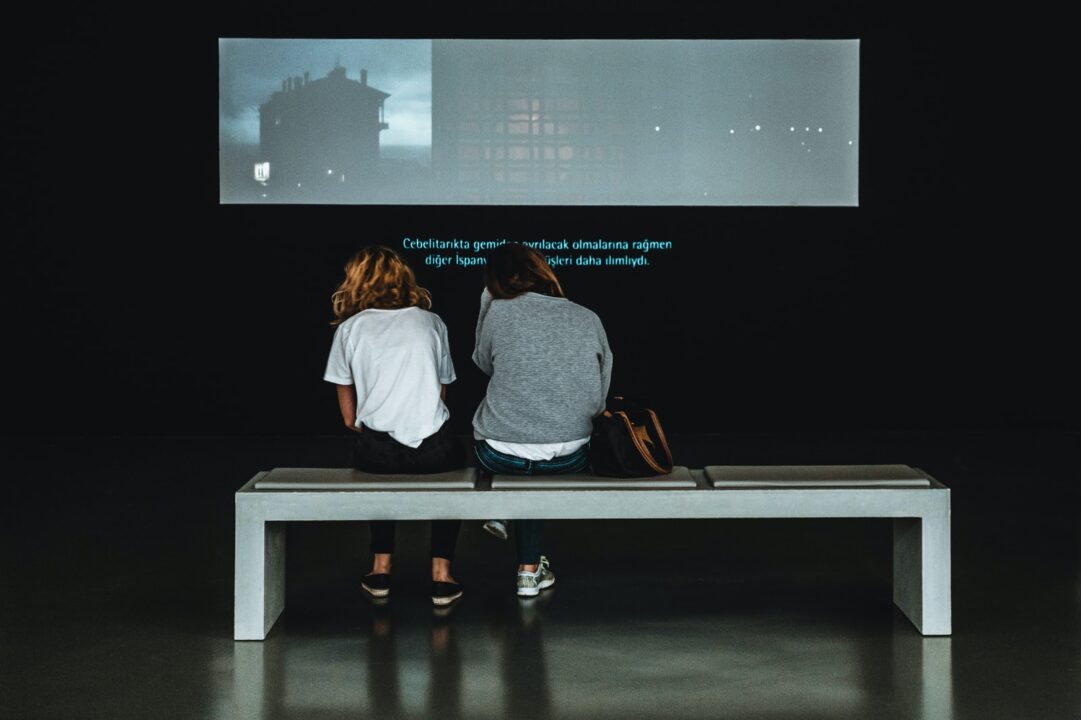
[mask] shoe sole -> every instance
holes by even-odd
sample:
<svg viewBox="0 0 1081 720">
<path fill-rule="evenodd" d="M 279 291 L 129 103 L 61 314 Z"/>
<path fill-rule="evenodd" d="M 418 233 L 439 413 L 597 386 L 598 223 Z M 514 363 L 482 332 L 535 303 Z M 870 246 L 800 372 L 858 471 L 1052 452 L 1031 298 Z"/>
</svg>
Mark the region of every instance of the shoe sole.
<svg viewBox="0 0 1081 720">
<path fill-rule="evenodd" d="M 508 534 L 505 532 L 501 532 L 498 530 L 485 525 L 483 529 L 492 536 L 502 541 L 506 541 L 508 538 Z"/>
<path fill-rule="evenodd" d="M 363 583 L 361 585 L 363 590 L 364 590 L 374 597 L 379 598 L 383 598 L 389 596 L 390 589 L 373 589 Z"/>
<path fill-rule="evenodd" d="M 432 601 L 434 605 L 439 606 L 445 606 L 450 604 L 462 597 L 463 593 L 459 592 L 453 596 L 447 597 L 432 597 Z"/>
</svg>

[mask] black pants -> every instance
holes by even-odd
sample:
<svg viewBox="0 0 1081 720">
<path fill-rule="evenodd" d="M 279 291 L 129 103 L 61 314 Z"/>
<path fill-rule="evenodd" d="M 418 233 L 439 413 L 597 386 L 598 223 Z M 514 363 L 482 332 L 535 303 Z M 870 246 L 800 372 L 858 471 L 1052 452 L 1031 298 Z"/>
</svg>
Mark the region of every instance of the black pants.
<svg viewBox="0 0 1081 720">
<path fill-rule="evenodd" d="M 380 474 L 420 474 L 446 472 L 464 467 L 464 446 L 450 430 L 448 421 L 436 433 L 428 437 L 416 449 L 400 443 L 387 434 L 365 428 L 357 437 L 354 449 L 354 467 L 364 472 Z M 456 520 L 431 521 L 431 556 L 453 560 L 456 543 L 461 521 Z M 394 553 L 396 521 L 370 521 L 371 542 L 370 549 L 373 554 Z"/>
</svg>

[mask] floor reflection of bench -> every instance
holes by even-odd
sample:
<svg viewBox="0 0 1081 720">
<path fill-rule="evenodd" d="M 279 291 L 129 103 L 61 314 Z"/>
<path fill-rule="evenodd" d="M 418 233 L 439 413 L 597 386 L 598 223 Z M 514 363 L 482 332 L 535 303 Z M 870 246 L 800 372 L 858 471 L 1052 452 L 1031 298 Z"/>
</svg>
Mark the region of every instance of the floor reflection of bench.
<svg viewBox="0 0 1081 720">
<path fill-rule="evenodd" d="M 285 523 L 291 521 L 327 521 L 522 518 L 562 519 L 731 518 L 892 518 L 894 601 L 923 635 L 951 635 L 950 490 L 920 470 L 901 465 L 864 466 L 710 466 L 698 471 L 678 467 L 670 476 L 636 479 L 616 479 L 585 475 L 563 476 L 495 476 L 490 483 L 479 479 L 473 469 L 423 476 L 372 475 L 346 469 L 280 468 L 257 474 L 236 493 L 234 639 L 263 640 L 285 606 Z"/>
</svg>

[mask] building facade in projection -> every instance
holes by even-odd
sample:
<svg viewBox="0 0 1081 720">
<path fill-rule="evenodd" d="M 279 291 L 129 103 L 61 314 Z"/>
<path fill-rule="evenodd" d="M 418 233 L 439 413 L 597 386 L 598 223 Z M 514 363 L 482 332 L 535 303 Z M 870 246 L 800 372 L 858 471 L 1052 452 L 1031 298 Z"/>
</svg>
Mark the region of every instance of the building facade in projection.
<svg viewBox="0 0 1081 720">
<path fill-rule="evenodd" d="M 294 196 L 300 199 L 308 197 L 333 198 L 353 195 L 378 182 L 380 153 L 379 134 L 390 126 L 384 120 L 384 102 L 390 95 L 367 84 L 367 70 L 361 70 L 359 80 L 348 79 L 345 67 L 338 65 L 323 78 L 311 80 L 308 73 L 283 80 L 281 89 L 260 107 L 260 160 L 255 169 L 255 179 L 264 182 L 278 200 Z"/>
<path fill-rule="evenodd" d="M 639 78 L 628 78 L 634 92 L 628 92 L 628 83 L 609 80 L 629 74 L 619 47 L 545 41 L 435 41 L 432 48 L 432 164 L 437 185 L 453 203 L 577 204 L 634 202 L 647 192 L 654 193 L 644 169 L 666 160 L 660 135 L 655 129 L 663 104 L 648 95 Z"/>
</svg>

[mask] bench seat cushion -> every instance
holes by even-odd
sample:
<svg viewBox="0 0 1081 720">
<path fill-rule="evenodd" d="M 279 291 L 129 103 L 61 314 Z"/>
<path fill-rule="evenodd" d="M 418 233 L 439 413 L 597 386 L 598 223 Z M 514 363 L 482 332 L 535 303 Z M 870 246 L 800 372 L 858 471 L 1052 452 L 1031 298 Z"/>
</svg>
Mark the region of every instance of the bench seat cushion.
<svg viewBox="0 0 1081 720">
<path fill-rule="evenodd" d="M 448 472 L 423 475 L 377 474 L 366 473 L 351 469 L 333 468 L 275 468 L 253 484 L 256 490 L 395 490 L 474 489 L 477 477 L 476 468 L 465 468 Z"/>
<path fill-rule="evenodd" d="M 586 474 L 546 475 L 494 475 L 491 488 L 498 490 L 517 489 L 543 490 L 552 489 L 656 489 L 693 488 L 697 486 L 687 467 L 676 466 L 670 475 L 654 476 L 638 478 L 615 478 Z"/>
<path fill-rule="evenodd" d="M 929 488 L 932 483 L 928 476 L 920 470 L 904 465 L 822 465 L 818 466 L 706 466 L 705 471 L 706 478 L 714 489 L 808 487 L 842 487 Z"/>
</svg>

